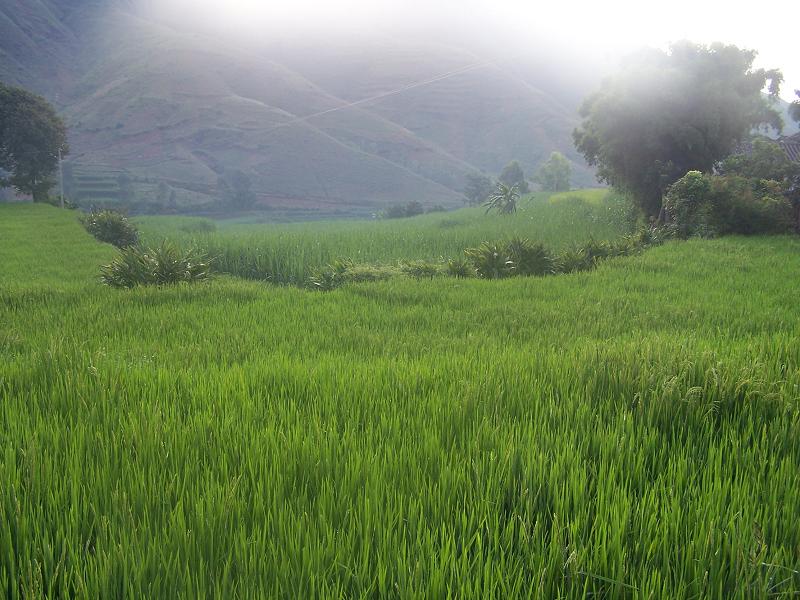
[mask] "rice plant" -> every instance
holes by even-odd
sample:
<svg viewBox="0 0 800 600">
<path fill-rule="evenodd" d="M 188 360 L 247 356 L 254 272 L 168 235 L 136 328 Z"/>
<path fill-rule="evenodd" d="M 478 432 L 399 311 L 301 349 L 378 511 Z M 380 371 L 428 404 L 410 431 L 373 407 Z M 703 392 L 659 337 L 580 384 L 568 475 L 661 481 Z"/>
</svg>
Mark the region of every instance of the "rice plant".
<svg viewBox="0 0 800 600">
<path fill-rule="evenodd" d="M 497 280 L 395 277 L 384 281 L 351 283 L 328 295 L 223 276 L 200 286 L 138 286 L 125 294 L 97 283 L 97 266 L 113 259 L 114 249 L 95 242 L 70 214 L 43 205 L 0 206 L 0 572 L 0 593 L 9 598 L 260 598 L 770 598 L 800 595 L 800 443 L 800 305 L 796 301 L 800 248 L 798 237 L 734 238 L 667 243 L 568 277 L 516 277 Z M 361 262 L 347 246 L 334 256 L 353 256 L 344 273 Z"/>
</svg>

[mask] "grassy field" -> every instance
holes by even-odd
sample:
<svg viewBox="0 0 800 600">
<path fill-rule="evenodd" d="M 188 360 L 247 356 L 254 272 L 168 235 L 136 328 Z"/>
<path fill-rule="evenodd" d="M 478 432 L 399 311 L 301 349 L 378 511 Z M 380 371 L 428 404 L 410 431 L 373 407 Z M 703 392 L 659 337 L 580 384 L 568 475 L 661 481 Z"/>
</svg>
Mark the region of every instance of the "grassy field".
<svg viewBox="0 0 800 600">
<path fill-rule="evenodd" d="M 352 285 L 324 294 L 227 277 L 192 287 L 116 291 L 97 284 L 97 265 L 114 255 L 85 234 L 72 214 L 43 206 L 0 206 L 0 585 L 5 597 L 556 598 L 790 598 L 800 593 L 800 327 L 800 239 L 785 237 L 673 242 L 634 257 L 609 260 L 590 273 L 503 281 L 394 279 L 388 282 Z M 386 232 L 411 226 L 405 222 L 363 225 Z M 563 218 L 565 242 L 598 229 L 568 230 Z M 378 246 L 373 257 L 385 261 L 398 257 Z M 419 253 L 443 253 L 448 243 Z"/>
<path fill-rule="evenodd" d="M 141 217 L 137 219 L 146 243 L 156 244 L 166 237 L 187 246 L 200 246 L 217 258 L 217 266 L 223 271 L 240 277 L 281 283 L 302 284 L 318 269 L 338 259 L 347 259 L 360 263 L 395 264 L 404 260 L 442 261 L 451 258 L 463 258 L 465 248 L 476 246 L 485 241 L 493 241 L 518 236 L 540 242 L 553 249 L 561 249 L 594 238 L 598 240 L 614 239 L 626 231 L 624 217 L 626 205 L 624 199 L 605 190 L 588 190 L 555 195 L 536 194 L 522 201 L 517 214 L 512 217 L 485 214 L 484 208 L 467 208 L 456 211 L 429 214 L 408 219 L 364 221 L 338 221 L 285 224 L 246 223 L 181 217 Z"/>
</svg>

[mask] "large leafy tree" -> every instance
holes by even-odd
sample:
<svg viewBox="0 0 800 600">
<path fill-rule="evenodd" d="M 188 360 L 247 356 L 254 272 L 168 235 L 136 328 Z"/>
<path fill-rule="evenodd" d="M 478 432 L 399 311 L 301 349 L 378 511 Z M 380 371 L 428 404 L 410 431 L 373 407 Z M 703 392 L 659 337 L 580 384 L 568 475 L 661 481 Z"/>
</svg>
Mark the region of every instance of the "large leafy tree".
<svg viewBox="0 0 800 600">
<path fill-rule="evenodd" d="M 0 83 L 0 170 L 4 171 L 4 176 L 0 177 L 0 187 L 12 186 L 20 192 L 31 194 L 35 202 L 46 200 L 54 182 L 54 177 L 58 164 L 59 149 L 64 156 L 68 151 L 67 136 L 65 124 L 55 110 L 45 99 L 21 88 L 10 87 Z"/>
<path fill-rule="evenodd" d="M 618 75 L 605 81 L 598 92 L 588 98 L 581 107 L 582 124 L 574 132 L 574 142 L 590 164 L 598 167 L 598 178 L 631 193 L 646 214 L 656 216 L 661 209 L 663 193 L 668 186 L 691 170 L 708 172 L 756 127 L 770 125 L 780 130 L 782 122 L 779 114 L 761 94 L 767 86 L 771 97 L 776 98 L 782 78 L 780 71 L 752 68 L 756 53 L 730 45 L 714 44 L 710 46 L 681 42 L 673 45 L 668 52 L 649 49 L 632 56 Z"/>
<path fill-rule="evenodd" d="M 553 151 L 547 161 L 540 166 L 535 177 L 535 181 L 541 185 L 543 190 L 556 192 L 569 190 L 572 170 L 569 160 L 559 152 Z"/>
</svg>

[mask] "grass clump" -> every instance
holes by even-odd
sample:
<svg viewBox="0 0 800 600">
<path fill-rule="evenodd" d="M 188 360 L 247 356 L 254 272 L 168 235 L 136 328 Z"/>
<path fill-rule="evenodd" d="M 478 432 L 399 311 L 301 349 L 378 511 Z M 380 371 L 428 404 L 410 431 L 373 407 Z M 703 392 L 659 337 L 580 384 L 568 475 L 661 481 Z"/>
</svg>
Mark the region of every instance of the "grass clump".
<svg viewBox="0 0 800 600">
<path fill-rule="evenodd" d="M 126 248 L 134 246 L 139 242 L 139 233 L 137 227 L 132 223 L 121 213 L 111 210 L 95 210 L 80 217 L 80 221 L 88 232 L 101 242 L 112 244 L 118 248 Z"/>
<path fill-rule="evenodd" d="M 407 275 L 418 279 L 427 278 L 433 278 L 441 274 L 440 266 L 431 262 L 421 261 L 413 261 L 402 264 L 401 269 L 402 272 Z"/>
<path fill-rule="evenodd" d="M 191 283 L 208 280 L 211 276 L 211 261 L 203 252 L 192 249 L 184 251 L 167 242 L 162 242 L 158 247 L 150 248 L 132 247 L 121 249 L 119 255 L 110 263 L 101 267 L 101 281 L 110 287 L 131 289 L 138 286 L 159 285 L 170 285 L 184 282 Z"/>
</svg>

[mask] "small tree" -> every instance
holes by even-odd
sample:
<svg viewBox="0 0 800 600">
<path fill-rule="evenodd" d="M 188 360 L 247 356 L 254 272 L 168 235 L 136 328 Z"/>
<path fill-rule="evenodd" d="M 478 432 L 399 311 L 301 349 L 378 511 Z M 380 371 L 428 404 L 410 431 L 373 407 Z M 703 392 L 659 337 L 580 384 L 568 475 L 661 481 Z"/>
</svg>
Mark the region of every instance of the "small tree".
<svg viewBox="0 0 800 600">
<path fill-rule="evenodd" d="M 543 190 L 555 192 L 566 191 L 570 189 L 570 182 L 572 170 L 571 165 L 567 158 L 559 152 L 553 151 L 547 161 L 539 168 L 535 177 L 535 181 L 540 184 Z"/>
<path fill-rule="evenodd" d="M 218 189 L 224 203 L 232 208 L 241 210 L 252 208 L 256 200 L 256 196 L 252 189 L 252 182 L 249 176 L 245 173 L 239 170 L 235 170 L 220 177 L 218 181 Z"/>
<path fill-rule="evenodd" d="M 510 187 L 516 187 L 518 192 L 521 194 L 527 194 L 529 191 L 529 187 L 522 169 L 518 161 L 513 160 L 504 168 L 498 179 L 500 183 L 502 183 Z"/>
<path fill-rule="evenodd" d="M 489 197 L 495 189 L 495 185 L 491 178 L 479 173 L 471 173 L 466 175 L 466 184 L 463 192 L 466 202 L 470 206 L 478 206 L 484 203 Z"/>
<path fill-rule="evenodd" d="M 486 213 L 496 209 L 500 215 L 507 215 L 515 213 L 517 209 L 517 205 L 520 195 L 517 186 L 509 186 L 503 183 L 498 183 L 497 189 L 485 204 L 487 208 Z"/>
<path fill-rule="evenodd" d="M 45 201 L 55 181 L 54 177 L 58 164 L 59 150 L 64 157 L 68 152 L 66 129 L 64 123 L 55 110 L 44 98 L 20 88 L 10 87 L 0 83 L 0 169 L 10 174 L 8 178 L 0 178 L 0 187 L 11 186 L 20 192 L 32 195 L 34 202 Z"/>
</svg>

